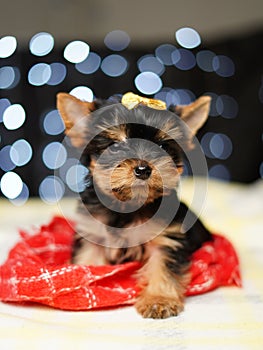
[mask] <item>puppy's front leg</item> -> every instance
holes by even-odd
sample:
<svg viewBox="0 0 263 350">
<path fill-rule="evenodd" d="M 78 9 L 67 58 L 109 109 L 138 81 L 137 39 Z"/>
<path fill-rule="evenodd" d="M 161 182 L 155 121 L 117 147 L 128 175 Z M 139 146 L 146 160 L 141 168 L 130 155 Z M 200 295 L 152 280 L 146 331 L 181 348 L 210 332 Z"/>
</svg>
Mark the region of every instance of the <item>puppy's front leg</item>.
<svg viewBox="0 0 263 350">
<path fill-rule="evenodd" d="M 161 236 L 146 244 L 146 252 L 149 256 L 146 263 L 139 272 L 138 279 L 142 287 L 142 291 L 135 305 L 138 312 L 145 318 L 165 318 L 178 315 L 184 309 L 184 295 L 187 284 L 189 283 L 190 277 L 187 271 L 187 264 L 182 264 L 176 261 L 176 252 L 178 248 L 178 243 L 164 236 Z"/>
<path fill-rule="evenodd" d="M 105 252 L 105 248 L 104 247 L 88 241 L 88 240 L 81 236 L 75 233 L 75 237 L 73 249 L 72 263 L 76 264 L 93 265 L 102 265 L 106 264 Z"/>
</svg>

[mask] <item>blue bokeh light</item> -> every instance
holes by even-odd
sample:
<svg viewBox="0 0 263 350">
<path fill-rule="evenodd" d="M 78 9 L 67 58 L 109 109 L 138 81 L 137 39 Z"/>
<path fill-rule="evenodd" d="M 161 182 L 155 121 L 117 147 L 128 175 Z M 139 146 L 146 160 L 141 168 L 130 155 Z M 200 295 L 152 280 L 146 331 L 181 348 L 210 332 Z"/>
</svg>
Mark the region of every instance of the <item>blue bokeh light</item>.
<svg viewBox="0 0 263 350">
<path fill-rule="evenodd" d="M 231 179 L 231 175 L 229 170 L 225 165 L 221 164 L 218 164 L 211 167 L 208 172 L 209 176 L 213 178 L 219 178 L 225 181 L 230 181 Z"/>
<path fill-rule="evenodd" d="M 107 75 L 111 77 L 118 77 L 122 75 L 126 72 L 128 68 L 128 64 L 127 60 L 123 57 L 119 55 L 115 54 L 113 54 L 104 58 L 101 64 L 101 70 Z"/>
<path fill-rule="evenodd" d="M 18 68 L 17 67 L 5 66 L 0 68 L 0 89 L 10 89 L 14 88 L 19 82 L 20 80 L 20 72 Z"/>
<path fill-rule="evenodd" d="M 23 166 L 29 162 L 31 160 L 33 153 L 31 145 L 27 141 L 23 139 L 20 139 L 13 143 L 13 144 L 10 150 L 10 157 L 13 163 L 17 166 Z"/>
<path fill-rule="evenodd" d="M 61 179 L 55 176 L 47 176 L 41 183 L 39 187 L 39 195 L 42 200 L 46 203 L 49 204 L 53 204 L 61 200 L 65 192 L 65 187 Z"/>
<path fill-rule="evenodd" d="M 190 51 L 186 49 L 177 49 L 179 50 L 175 50 L 172 54 L 172 59 L 174 64 L 178 69 L 183 70 L 189 70 L 196 66 L 196 62 L 195 55 Z"/>
<path fill-rule="evenodd" d="M 67 171 L 66 176 L 66 183 L 69 188 L 74 192 L 78 193 L 84 191 L 85 187 L 85 178 L 88 173 L 88 169 L 82 165 L 80 164 L 75 164 L 70 167 Z"/>
<path fill-rule="evenodd" d="M 26 184 L 24 182 L 23 184 L 22 191 L 20 193 L 15 199 L 9 199 L 10 202 L 16 206 L 20 206 L 24 205 L 27 201 L 29 197 L 29 190 Z"/>
<path fill-rule="evenodd" d="M 127 48 L 130 42 L 130 38 L 128 34 L 124 31 L 120 30 L 116 30 L 109 32 L 105 37 L 104 42 L 106 46 L 110 49 L 114 51 L 121 51 Z"/>
<path fill-rule="evenodd" d="M 11 145 L 5 145 L 0 151 L 0 168 L 5 172 L 13 170 L 16 166 L 16 165 L 12 160 L 10 156 Z"/>
<path fill-rule="evenodd" d="M 174 45 L 170 44 L 163 44 L 159 46 L 158 46 L 155 51 L 155 54 L 162 63 L 167 66 L 171 66 L 174 64 L 172 58 L 172 53 L 177 49 Z"/>
<path fill-rule="evenodd" d="M 61 143 L 57 142 L 50 142 L 44 149 L 42 155 L 42 159 L 46 167 L 50 169 L 56 169 L 60 167 L 65 163 L 67 156 L 67 152 L 65 148 Z"/>
<path fill-rule="evenodd" d="M 223 77 L 230 77 L 234 75 L 235 73 L 235 65 L 232 59 L 224 55 L 218 55 L 214 57 L 212 63 L 214 71 L 220 76 Z"/>
<path fill-rule="evenodd" d="M 206 72 L 214 72 L 214 70 L 213 61 L 216 56 L 217 55 L 213 52 L 209 50 L 200 50 L 196 55 L 196 61 L 199 68 Z"/>
<path fill-rule="evenodd" d="M 216 109 L 218 113 L 218 114 L 227 119 L 232 119 L 236 117 L 237 117 L 239 108 L 237 101 L 232 97 L 228 95 L 220 95 L 216 100 Z"/>
<path fill-rule="evenodd" d="M 3 116 L 4 112 L 7 108 L 8 107 L 11 105 L 11 101 L 10 103 L 9 99 L 5 98 L 1 98 L 3 99 L 0 99 L 0 122 L 4 121 L 3 120 Z"/>
<path fill-rule="evenodd" d="M 138 60 L 137 64 L 140 71 L 140 72 L 144 72 L 147 71 L 155 73 L 160 76 L 164 73 L 165 69 L 164 64 L 157 58 L 153 55 L 145 55 Z"/>
<path fill-rule="evenodd" d="M 97 54 L 93 52 L 90 52 L 88 56 L 85 60 L 81 62 L 76 64 L 75 66 L 78 71 L 84 74 L 90 74 L 94 73 L 99 69 L 101 62 L 101 57 Z"/>
<path fill-rule="evenodd" d="M 49 85 L 53 86 L 58 85 L 63 82 L 63 81 L 65 78 L 67 73 L 67 69 L 65 65 L 61 63 L 57 62 L 55 62 L 50 64 L 51 73 L 50 78 L 46 81 L 47 85 Z"/>
<path fill-rule="evenodd" d="M 43 127 L 45 132 L 50 135 L 58 135 L 62 133 L 64 131 L 65 127 L 65 126 L 61 117 L 58 112 L 58 110 L 54 109 L 56 110 L 52 110 L 45 115 L 43 123 Z"/>
</svg>

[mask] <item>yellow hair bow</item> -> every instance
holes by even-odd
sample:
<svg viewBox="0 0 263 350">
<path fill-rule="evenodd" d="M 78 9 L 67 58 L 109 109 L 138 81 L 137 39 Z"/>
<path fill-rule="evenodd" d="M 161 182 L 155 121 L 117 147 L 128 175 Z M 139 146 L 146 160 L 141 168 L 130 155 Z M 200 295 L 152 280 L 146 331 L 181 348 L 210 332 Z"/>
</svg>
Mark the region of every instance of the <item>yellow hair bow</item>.
<svg viewBox="0 0 263 350">
<path fill-rule="evenodd" d="M 133 92 L 129 92 L 125 94 L 124 94 L 122 98 L 121 102 L 128 110 L 132 109 L 136 107 L 140 104 L 142 104 L 154 109 L 161 110 L 166 110 L 166 103 L 160 100 L 145 98 L 138 95 L 131 93 Z"/>
</svg>

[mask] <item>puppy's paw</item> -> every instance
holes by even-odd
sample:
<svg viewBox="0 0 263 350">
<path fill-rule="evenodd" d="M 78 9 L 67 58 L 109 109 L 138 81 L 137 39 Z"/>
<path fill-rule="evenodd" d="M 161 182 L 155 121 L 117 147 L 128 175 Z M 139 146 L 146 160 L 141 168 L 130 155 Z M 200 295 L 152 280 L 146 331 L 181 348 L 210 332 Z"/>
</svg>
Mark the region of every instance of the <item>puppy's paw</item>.
<svg viewBox="0 0 263 350">
<path fill-rule="evenodd" d="M 139 297 L 135 305 L 135 307 L 140 314 L 145 318 L 149 318 L 160 319 L 167 318 L 172 316 L 176 316 L 182 311 L 184 307 L 183 303 L 174 298 L 167 297 L 163 296 L 144 296 Z"/>
</svg>

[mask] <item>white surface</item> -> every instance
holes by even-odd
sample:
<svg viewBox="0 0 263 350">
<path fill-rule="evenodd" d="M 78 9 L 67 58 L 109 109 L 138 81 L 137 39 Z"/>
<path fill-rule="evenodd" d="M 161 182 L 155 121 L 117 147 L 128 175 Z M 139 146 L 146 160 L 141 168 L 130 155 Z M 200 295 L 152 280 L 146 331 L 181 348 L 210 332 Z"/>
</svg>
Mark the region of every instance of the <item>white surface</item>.
<svg viewBox="0 0 263 350">
<path fill-rule="evenodd" d="M 140 350 L 149 349 L 208 350 L 227 349 L 250 350 L 263 348 L 263 243 L 262 235 L 263 219 L 263 181 L 247 186 L 210 181 L 208 187 L 207 197 L 202 216 L 205 223 L 215 232 L 221 232 L 231 239 L 239 254 L 243 279 L 243 288 L 225 287 L 206 294 L 187 298 L 185 311 L 177 317 L 161 320 L 153 320 L 143 319 L 138 315 L 133 307 L 124 307 L 116 309 L 100 311 L 76 312 L 62 311 L 36 305 L 22 305 L 0 303 L 0 349 L 6 350 L 13 349 L 84 349 L 93 347 L 97 349 L 131 349 Z M 5 260 L 8 251 L 18 239 L 17 227 L 29 228 L 33 225 L 47 223 L 51 216 L 62 211 L 67 216 L 73 215 L 75 203 L 66 199 L 59 207 L 46 205 L 37 200 L 31 200 L 23 207 L 15 207 L 4 199 L 0 203 L 0 251 L 1 263 Z M 190 203 L 193 186 L 192 180 L 185 180 L 182 185 L 182 196 Z M 204 181 L 199 179 L 196 184 L 199 188 L 204 185 Z"/>
</svg>

